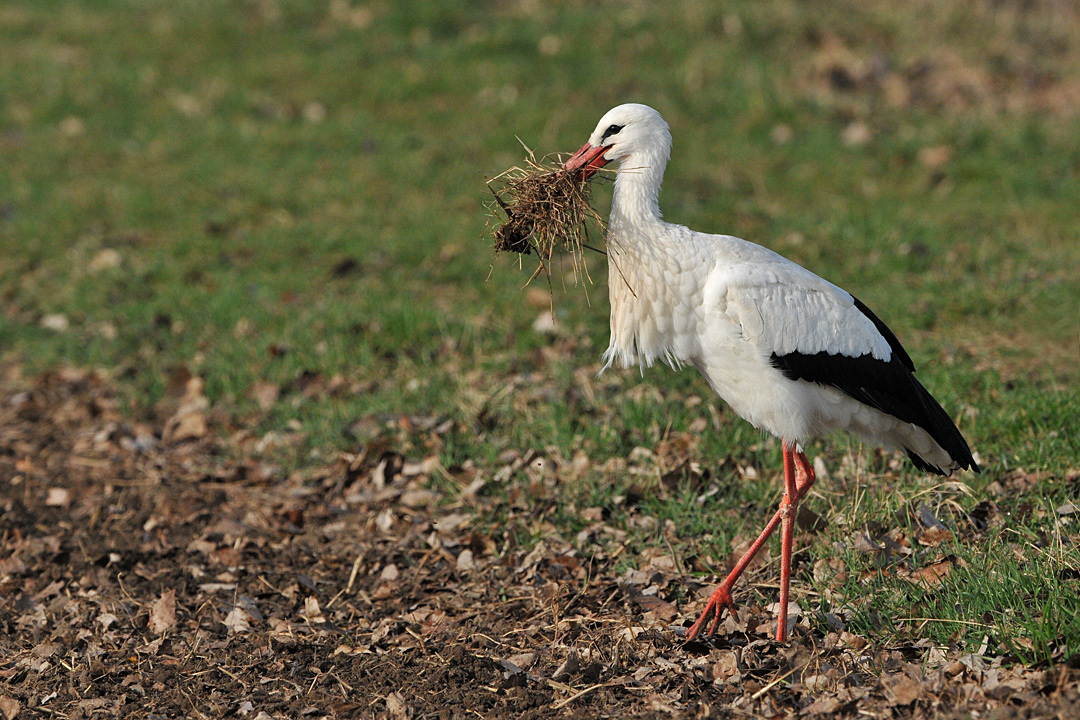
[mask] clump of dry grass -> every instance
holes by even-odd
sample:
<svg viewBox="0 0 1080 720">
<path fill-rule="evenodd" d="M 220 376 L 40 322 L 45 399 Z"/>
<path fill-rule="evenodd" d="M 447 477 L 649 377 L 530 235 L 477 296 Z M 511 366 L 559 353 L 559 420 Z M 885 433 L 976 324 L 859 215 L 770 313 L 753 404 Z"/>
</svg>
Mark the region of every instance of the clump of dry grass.
<svg viewBox="0 0 1080 720">
<path fill-rule="evenodd" d="M 589 276 L 582 256 L 584 248 L 590 248 L 588 222 L 593 220 L 603 229 L 603 221 L 590 203 L 588 181 L 584 173 L 565 170 L 557 160 L 546 157 L 538 160 L 530 150 L 524 167 L 513 167 L 488 181 L 488 187 L 494 198 L 489 205 L 489 229 L 493 234 L 495 252 L 515 252 L 523 256 L 535 252 L 540 264 L 529 282 L 542 272 L 547 276 L 550 286 L 551 260 L 557 248 L 565 250 L 571 256 L 576 279 Z"/>
</svg>

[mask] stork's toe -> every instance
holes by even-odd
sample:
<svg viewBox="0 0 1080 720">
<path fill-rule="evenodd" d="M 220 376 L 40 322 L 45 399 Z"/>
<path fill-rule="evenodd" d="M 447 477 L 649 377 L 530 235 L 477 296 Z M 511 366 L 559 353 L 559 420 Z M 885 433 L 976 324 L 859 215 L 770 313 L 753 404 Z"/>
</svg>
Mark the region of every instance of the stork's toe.
<svg viewBox="0 0 1080 720">
<path fill-rule="evenodd" d="M 692 640 L 698 637 L 704 627 L 712 620 L 712 625 L 705 634 L 710 637 L 715 635 L 723 615 L 723 611 L 727 609 L 735 620 L 739 619 L 729 589 L 722 584 L 714 590 L 704 610 L 698 619 L 691 627 L 687 634 L 687 639 Z"/>
</svg>

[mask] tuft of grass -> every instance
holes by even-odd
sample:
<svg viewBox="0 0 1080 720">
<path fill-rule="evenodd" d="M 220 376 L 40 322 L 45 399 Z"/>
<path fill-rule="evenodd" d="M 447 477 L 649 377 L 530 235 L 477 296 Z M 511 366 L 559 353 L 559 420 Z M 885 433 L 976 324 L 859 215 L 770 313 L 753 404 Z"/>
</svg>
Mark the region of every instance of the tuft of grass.
<svg viewBox="0 0 1080 720">
<path fill-rule="evenodd" d="M 848 554 L 849 584 L 843 594 L 856 600 L 851 626 L 855 631 L 899 641 L 923 637 L 941 645 L 958 645 L 992 655 L 1003 654 L 1025 664 L 1048 664 L 1073 658 L 1080 652 L 1080 572 L 1075 546 L 1061 534 L 1034 536 L 1033 523 L 1011 523 L 974 542 L 955 542 L 939 549 L 937 556 L 947 556 L 951 572 L 933 585 L 897 579 L 895 574 L 869 568 L 865 560 Z M 1053 508 L 1044 509 L 1054 517 Z"/>
</svg>

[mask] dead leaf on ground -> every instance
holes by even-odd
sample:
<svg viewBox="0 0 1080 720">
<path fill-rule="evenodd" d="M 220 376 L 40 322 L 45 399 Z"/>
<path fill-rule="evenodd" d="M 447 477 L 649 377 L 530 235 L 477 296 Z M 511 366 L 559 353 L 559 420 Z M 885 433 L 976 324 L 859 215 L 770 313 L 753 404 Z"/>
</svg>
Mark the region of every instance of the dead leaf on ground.
<svg viewBox="0 0 1080 720">
<path fill-rule="evenodd" d="M 0 697 L 0 711 L 3 715 L 5 720 L 14 720 L 17 716 L 21 708 L 21 704 L 17 700 L 5 695 Z"/>
<path fill-rule="evenodd" d="M 175 413 L 166 421 L 162 434 L 162 439 L 168 443 L 176 443 L 186 440 L 199 439 L 207 435 L 208 425 L 204 412 L 209 406 L 209 401 L 203 394 L 204 383 L 200 377 L 192 376 L 186 380 L 184 394 Z"/>
<path fill-rule="evenodd" d="M 954 565 L 954 560 L 951 556 L 942 560 L 914 571 L 902 573 L 897 573 L 908 580 L 915 583 L 921 584 L 928 588 L 934 587 L 940 584 L 944 578 L 949 575 Z"/>
<path fill-rule="evenodd" d="M 71 502 L 71 492 L 65 488 L 50 487 L 47 492 L 45 504 L 51 507 L 67 507 Z"/>
<path fill-rule="evenodd" d="M 252 617 L 247 611 L 240 607 L 234 606 L 222 622 L 231 633 L 246 633 L 251 631 L 251 625 Z"/>
<path fill-rule="evenodd" d="M 261 410 L 267 411 L 273 408 L 279 398 L 280 392 L 280 386 L 274 383 L 260 380 L 253 383 L 248 392 L 248 397 L 256 403 Z"/>
<path fill-rule="evenodd" d="M 897 706 L 906 706 L 917 700 L 921 693 L 921 687 L 919 683 L 903 673 L 892 674 L 881 677 L 881 682 L 890 705 Z"/>
<path fill-rule="evenodd" d="M 930 169 L 938 169 L 947 164 L 952 157 L 952 149 L 946 145 L 938 145 L 940 146 L 927 147 L 920 149 L 918 153 L 918 161 L 924 166 Z"/>
<path fill-rule="evenodd" d="M 162 634 L 173 628 L 177 624 L 176 613 L 176 590 L 171 588 L 163 591 L 159 598 L 152 606 L 149 619 L 149 629 L 156 634 Z"/>
<path fill-rule="evenodd" d="M 327 622 L 316 597 L 312 596 L 305 597 L 303 615 L 309 622 L 321 624 Z"/>
<path fill-rule="evenodd" d="M 635 605 L 647 612 L 651 612 L 658 618 L 666 622 L 670 622 L 678 617 L 678 610 L 675 605 L 660 598 L 654 595 L 648 595 L 639 593 L 631 598 Z"/>
<path fill-rule="evenodd" d="M 734 651 L 723 651 L 718 660 L 711 665 L 710 672 L 713 680 L 720 680 L 734 682 L 738 682 L 741 677 L 741 671 L 739 665 L 737 653 Z"/>
<path fill-rule="evenodd" d="M 405 720 L 413 715 L 411 710 L 406 703 L 404 698 L 399 692 L 391 692 L 385 699 L 387 710 L 389 715 L 392 720 Z"/>
<path fill-rule="evenodd" d="M 949 540 L 953 537 L 953 533 L 947 528 L 943 527 L 933 527 L 921 531 L 915 536 L 920 545 L 931 547 L 935 547 Z"/>
<path fill-rule="evenodd" d="M 571 649 L 565 660 L 561 663 L 552 675 L 552 679 L 558 682 L 567 682 L 578 672 L 580 660 L 576 649 Z"/>
</svg>

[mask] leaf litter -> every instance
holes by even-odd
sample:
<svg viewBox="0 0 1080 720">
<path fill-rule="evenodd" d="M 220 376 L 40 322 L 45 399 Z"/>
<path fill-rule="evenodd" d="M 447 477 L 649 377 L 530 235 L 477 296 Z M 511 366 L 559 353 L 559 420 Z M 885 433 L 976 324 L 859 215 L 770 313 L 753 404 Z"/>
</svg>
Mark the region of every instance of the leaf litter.
<svg viewBox="0 0 1080 720">
<path fill-rule="evenodd" d="M 493 462 L 444 469 L 428 449 L 455 425 L 439 418 L 390 419 L 353 451 L 291 473 L 264 471 L 249 429 L 231 431 L 187 378 L 180 401 L 144 410 L 136 423 L 121 414 L 111 382 L 105 374 L 65 369 L 18 387 L 0 386 L 0 538 L 0 713 L 5 717 L 256 717 L 264 718 L 683 717 L 1075 717 L 1080 708 L 1080 688 L 1070 663 L 1034 668 L 924 640 L 881 642 L 853 633 L 840 615 L 819 620 L 807 601 L 786 646 L 771 641 L 772 614 L 746 591 L 738 599 L 741 620 L 726 617 L 713 641 L 684 643 L 685 628 L 701 609 L 717 578 L 686 574 L 690 568 L 723 566 L 713 558 L 676 557 L 668 545 L 633 552 L 628 529 L 611 524 L 604 508 L 579 509 L 587 528 L 565 540 L 553 519 L 557 486 L 596 463 L 546 448 L 509 452 Z M 611 466 L 659 477 L 689 457 L 679 438 Z M 873 552 L 899 566 L 910 562 L 911 540 L 872 529 Z M 166 441 L 182 408 L 204 416 L 206 432 Z M 676 531 L 629 506 L 630 528 L 647 528 L 679 541 Z M 846 569 L 836 560 L 812 567 L 825 588 L 843 583 Z M 511 527 L 531 525 L 542 539 L 532 546 L 518 545 Z M 921 528 L 945 527 L 930 510 L 915 508 Z M 773 578 L 768 565 L 749 570 L 751 584 Z M 927 557 L 923 567 L 934 567 L 934 545 L 914 543 Z M 67 490 L 67 502 L 49 503 L 51 488 Z M 695 480 L 704 495 L 715 481 L 702 475 Z M 491 482 L 507 488 L 506 496 L 483 491 Z"/>
</svg>

